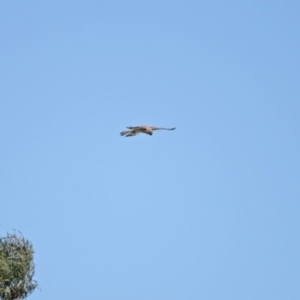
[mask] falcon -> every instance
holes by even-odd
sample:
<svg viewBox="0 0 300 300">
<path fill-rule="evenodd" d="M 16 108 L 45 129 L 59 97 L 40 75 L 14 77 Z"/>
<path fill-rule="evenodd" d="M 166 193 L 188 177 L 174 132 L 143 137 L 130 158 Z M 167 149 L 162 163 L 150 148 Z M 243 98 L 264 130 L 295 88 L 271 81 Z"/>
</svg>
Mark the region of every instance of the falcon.
<svg viewBox="0 0 300 300">
<path fill-rule="evenodd" d="M 123 131 L 119 134 L 122 136 L 129 137 L 134 136 L 140 133 L 144 133 L 150 135 L 152 135 L 154 130 L 174 130 L 177 128 L 167 128 L 152 126 L 134 126 L 136 127 L 128 126 L 130 127 L 125 127 L 130 130 L 127 130 Z"/>
</svg>

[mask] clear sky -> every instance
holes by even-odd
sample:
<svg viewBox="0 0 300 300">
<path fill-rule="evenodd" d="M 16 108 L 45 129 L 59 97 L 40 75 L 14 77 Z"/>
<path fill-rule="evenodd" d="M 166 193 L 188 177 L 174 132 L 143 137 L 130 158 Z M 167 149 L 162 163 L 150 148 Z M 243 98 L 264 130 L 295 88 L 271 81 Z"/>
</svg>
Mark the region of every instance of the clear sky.
<svg viewBox="0 0 300 300">
<path fill-rule="evenodd" d="M 35 248 L 36 276 L 41 288 L 29 297 L 33 300 L 99 299 L 112 300 L 241 300 L 296 300 L 300 299 L 300 4 L 295 1 L 122 1 L 0 1 L 0 232 L 2 236 L 16 229 L 32 242 Z M 125 127 L 145 124 L 178 128 L 174 131 L 158 131 L 153 136 L 143 135 L 127 139 L 118 135 Z"/>
</svg>

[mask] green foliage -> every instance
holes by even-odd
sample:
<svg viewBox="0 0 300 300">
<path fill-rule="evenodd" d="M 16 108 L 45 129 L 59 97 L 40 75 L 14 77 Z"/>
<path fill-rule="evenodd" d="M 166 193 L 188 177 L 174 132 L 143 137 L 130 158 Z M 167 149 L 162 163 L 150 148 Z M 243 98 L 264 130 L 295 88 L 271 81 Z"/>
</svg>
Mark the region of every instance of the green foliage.
<svg viewBox="0 0 300 300">
<path fill-rule="evenodd" d="M 23 235 L 9 234 L 5 237 L 0 238 L 0 299 L 7 300 L 23 299 L 33 292 L 37 286 L 37 282 L 33 280 L 35 270 L 35 266 L 33 262 L 33 257 L 34 251 L 31 243 L 22 236 Z"/>
</svg>

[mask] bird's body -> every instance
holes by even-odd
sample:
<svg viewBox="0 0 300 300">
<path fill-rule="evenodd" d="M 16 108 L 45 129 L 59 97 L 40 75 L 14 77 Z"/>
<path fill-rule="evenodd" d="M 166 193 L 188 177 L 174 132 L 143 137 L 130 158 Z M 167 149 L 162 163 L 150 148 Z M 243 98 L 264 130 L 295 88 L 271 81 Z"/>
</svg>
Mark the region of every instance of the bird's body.
<svg viewBox="0 0 300 300">
<path fill-rule="evenodd" d="M 165 128 L 153 126 L 136 126 L 134 127 L 130 126 L 126 128 L 130 129 L 128 130 L 120 132 L 121 136 L 129 137 L 134 136 L 140 133 L 144 133 L 150 135 L 152 135 L 154 130 L 173 130 L 176 128 Z"/>
</svg>

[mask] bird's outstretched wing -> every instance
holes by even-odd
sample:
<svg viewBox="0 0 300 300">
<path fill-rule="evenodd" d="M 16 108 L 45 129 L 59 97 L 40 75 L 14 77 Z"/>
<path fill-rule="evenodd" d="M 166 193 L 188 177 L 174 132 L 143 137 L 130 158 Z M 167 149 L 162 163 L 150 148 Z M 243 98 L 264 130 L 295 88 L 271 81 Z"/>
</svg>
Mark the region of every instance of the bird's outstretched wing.
<svg viewBox="0 0 300 300">
<path fill-rule="evenodd" d="M 125 128 L 127 128 L 133 130 L 131 129 L 138 130 L 144 130 L 148 129 L 155 130 L 175 130 L 176 128 L 177 127 L 171 128 L 166 128 L 154 126 L 129 126 Z"/>
<path fill-rule="evenodd" d="M 148 126 L 127 126 L 129 127 L 125 127 L 131 130 L 140 130 L 147 127 Z"/>
<path fill-rule="evenodd" d="M 159 127 L 151 126 L 149 127 L 153 130 L 175 130 L 176 128 L 177 127 L 171 128 L 167 128 Z"/>
</svg>

